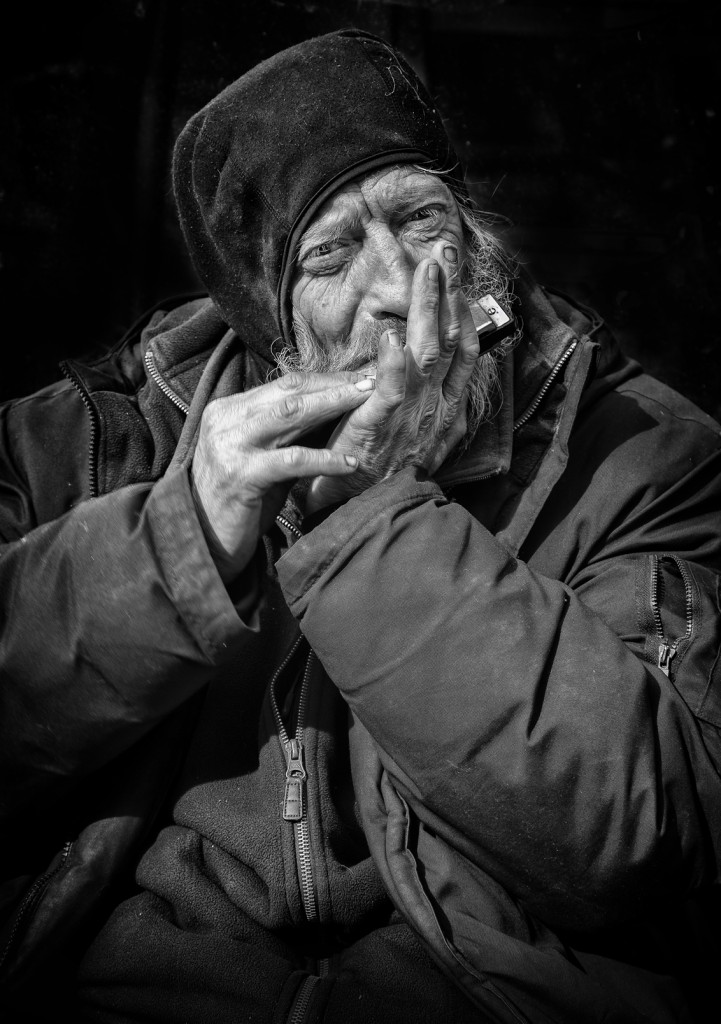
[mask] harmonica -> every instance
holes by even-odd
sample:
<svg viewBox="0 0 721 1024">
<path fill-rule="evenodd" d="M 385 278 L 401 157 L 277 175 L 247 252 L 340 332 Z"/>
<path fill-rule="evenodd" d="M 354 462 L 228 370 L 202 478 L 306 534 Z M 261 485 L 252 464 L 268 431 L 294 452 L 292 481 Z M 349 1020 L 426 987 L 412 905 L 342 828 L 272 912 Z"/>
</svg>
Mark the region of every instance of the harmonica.
<svg viewBox="0 0 721 1024">
<path fill-rule="evenodd" d="M 488 352 L 515 330 L 515 319 L 507 313 L 493 295 L 488 294 L 475 301 L 471 301 L 469 305 L 481 348 L 481 354 Z"/>
</svg>

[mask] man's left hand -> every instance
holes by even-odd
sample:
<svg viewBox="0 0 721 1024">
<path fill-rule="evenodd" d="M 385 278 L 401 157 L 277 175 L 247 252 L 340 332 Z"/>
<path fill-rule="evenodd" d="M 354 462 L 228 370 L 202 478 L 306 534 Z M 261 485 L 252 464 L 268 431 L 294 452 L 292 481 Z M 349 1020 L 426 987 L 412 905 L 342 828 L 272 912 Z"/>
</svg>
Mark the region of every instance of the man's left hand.
<svg viewBox="0 0 721 1024">
<path fill-rule="evenodd" d="M 307 514 L 345 500 L 407 466 L 416 464 L 433 474 L 466 433 L 466 388 L 479 354 L 479 342 L 468 304 L 461 289 L 457 247 L 440 241 L 430 257 L 419 262 L 414 274 L 405 348 L 397 331 L 385 331 L 379 344 L 375 391 L 367 402 L 344 417 L 326 446 L 331 450 L 358 458 L 359 470 L 346 478 L 316 477 L 306 497 Z"/>
</svg>

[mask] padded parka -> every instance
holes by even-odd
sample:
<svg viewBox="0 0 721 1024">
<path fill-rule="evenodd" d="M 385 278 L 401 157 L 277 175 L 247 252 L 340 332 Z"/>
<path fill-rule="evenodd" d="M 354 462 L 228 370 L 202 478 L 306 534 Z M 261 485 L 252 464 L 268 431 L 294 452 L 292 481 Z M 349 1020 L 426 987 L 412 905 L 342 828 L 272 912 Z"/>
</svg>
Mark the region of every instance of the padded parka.
<svg viewBox="0 0 721 1024">
<path fill-rule="evenodd" d="M 65 381 L 0 409 L 0 602 L 2 621 L 0 748 L 4 833 L 0 973 L 3 1007 L 18 1019 L 54 1019 L 67 1008 L 76 1020 L 399 1022 L 704 1022 L 718 954 L 717 912 L 721 842 L 720 537 L 721 435 L 715 422 L 625 358 L 599 317 L 521 275 L 515 285 L 524 338 L 502 361 L 503 404 L 460 459 L 450 460 L 433 479 L 410 467 L 308 524 L 285 509 L 232 594 L 225 589 L 205 544 L 188 475 L 200 418 L 209 400 L 262 384 L 286 320 L 280 233 L 267 251 L 266 267 L 240 303 L 221 268 L 236 239 L 218 239 L 218 263 L 202 252 L 213 203 L 199 204 L 194 259 L 205 267 L 211 296 L 155 313 L 105 358 L 92 365 L 64 364 Z M 309 184 L 286 229 L 291 234 L 319 189 Z M 440 160 L 430 145 L 406 150 L 404 158 Z M 205 113 L 179 148 L 203 137 Z"/>
</svg>

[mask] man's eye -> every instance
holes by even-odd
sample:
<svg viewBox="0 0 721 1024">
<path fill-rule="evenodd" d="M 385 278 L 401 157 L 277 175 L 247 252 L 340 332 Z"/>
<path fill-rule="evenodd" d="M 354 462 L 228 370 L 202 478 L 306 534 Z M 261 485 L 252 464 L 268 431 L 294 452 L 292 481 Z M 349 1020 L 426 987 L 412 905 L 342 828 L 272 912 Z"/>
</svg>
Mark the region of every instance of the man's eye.
<svg viewBox="0 0 721 1024">
<path fill-rule="evenodd" d="M 305 258 L 315 258 L 327 256 L 331 254 L 337 246 L 334 246 L 331 242 L 321 243 L 308 252 Z"/>
<path fill-rule="evenodd" d="M 435 207 L 427 206 L 414 211 L 406 220 L 410 222 L 416 221 L 431 220 L 438 218 L 438 211 Z"/>
<path fill-rule="evenodd" d="M 341 241 L 332 240 L 316 245 L 301 256 L 300 265 L 306 272 L 314 274 L 333 274 L 346 264 L 350 257 L 349 246 Z"/>
</svg>

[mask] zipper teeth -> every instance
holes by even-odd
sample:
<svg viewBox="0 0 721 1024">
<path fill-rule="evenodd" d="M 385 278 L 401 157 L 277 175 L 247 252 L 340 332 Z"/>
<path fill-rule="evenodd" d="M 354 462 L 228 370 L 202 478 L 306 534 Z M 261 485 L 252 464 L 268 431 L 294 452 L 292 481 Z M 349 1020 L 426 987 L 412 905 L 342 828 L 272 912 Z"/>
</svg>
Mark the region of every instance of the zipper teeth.
<svg viewBox="0 0 721 1024">
<path fill-rule="evenodd" d="M 190 406 L 178 396 L 170 387 L 163 378 L 156 366 L 153 355 L 150 349 L 147 349 L 144 356 L 144 362 L 148 373 L 164 395 L 178 408 L 187 416 Z"/>
<path fill-rule="evenodd" d="M 673 557 L 678 567 L 684 582 L 686 603 L 686 617 L 687 625 L 686 634 L 677 643 L 690 638 L 693 632 L 693 591 L 690 577 L 687 569 L 681 560 Z"/>
<path fill-rule="evenodd" d="M 655 625 L 657 638 L 660 643 L 665 643 L 665 636 L 659 606 L 658 597 L 659 575 L 659 556 L 653 555 L 651 586 L 651 607 Z"/>
<path fill-rule="evenodd" d="M 62 361 L 60 365 L 60 370 L 78 393 L 89 414 L 90 422 L 90 431 L 88 460 L 89 492 L 92 498 L 97 497 L 99 492 L 97 473 L 97 441 L 99 434 L 99 415 L 86 390 L 79 378 L 67 361 Z"/>
<path fill-rule="evenodd" d="M 26 915 L 32 911 L 52 879 L 65 865 L 73 845 L 72 841 L 68 841 L 63 846 L 60 860 L 56 867 L 37 878 L 25 895 L 17 910 L 13 926 L 5 946 L 0 956 L 0 969 L 3 967 L 11 951 Z"/>
<path fill-rule="evenodd" d="M 578 344 L 576 339 L 563 354 L 555 365 L 529 407 L 513 425 L 513 434 L 523 427 L 536 411 L 561 370 L 568 360 Z M 501 469 L 497 468 L 486 473 L 475 476 L 464 477 L 461 483 L 477 483 L 491 478 L 501 474 Z M 453 484 L 451 489 L 457 485 Z"/>
<path fill-rule="evenodd" d="M 310 1003 L 313 992 L 320 979 L 317 975 L 308 975 L 300 985 L 287 1020 L 287 1024 L 301 1024 L 305 1019 Z"/>
<path fill-rule="evenodd" d="M 287 529 L 299 539 L 303 537 L 303 533 L 295 524 L 288 520 L 285 516 L 277 515 L 276 518 L 276 522 Z"/>
<path fill-rule="evenodd" d="M 549 376 L 544 383 L 529 407 L 523 415 L 514 423 L 513 428 L 514 433 L 523 427 L 533 415 L 537 409 L 561 370 L 568 360 L 578 344 L 576 339 L 563 354 L 553 368 Z"/>
<path fill-rule="evenodd" d="M 297 851 L 301 897 L 306 917 L 309 922 L 318 920 L 318 911 L 313 876 L 309 827 L 307 817 L 303 817 L 300 821 L 294 823 L 295 836 Z"/>
<path fill-rule="evenodd" d="M 683 641 L 689 639 L 693 632 L 693 589 L 688 571 L 680 559 L 670 554 L 661 556 L 653 554 L 651 605 L 658 641 L 675 652 Z M 663 557 L 675 563 L 678 568 L 684 584 L 685 596 L 686 628 L 685 634 L 670 642 L 667 640 L 664 630 L 659 605 L 659 567 Z"/>
<path fill-rule="evenodd" d="M 294 827 L 299 871 L 299 879 L 302 902 L 306 916 L 309 921 L 317 920 L 318 912 L 313 875 L 312 857 L 309 826 L 306 808 L 303 818 L 299 821 L 294 823 Z M 295 734 L 297 740 L 302 741 L 308 690 L 313 653 L 311 649 L 309 652 L 301 685 Z"/>
<path fill-rule="evenodd" d="M 270 695 L 272 708 L 283 747 L 286 748 L 290 745 L 290 740 L 279 709 L 275 688 L 280 677 L 285 670 L 303 642 L 304 637 L 299 635 L 288 653 L 274 675 L 270 685 Z"/>
<path fill-rule="evenodd" d="M 303 677 L 298 705 L 298 711 L 296 731 L 296 738 L 302 739 L 309 681 L 312 660 L 314 656 L 312 650 L 310 650 L 307 659 Z"/>
<path fill-rule="evenodd" d="M 300 821 L 294 822 L 294 834 L 297 856 L 301 900 L 307 921 L 318 920 L 318 910 L 313 876 L 312 855 L 307 810 Z M 291 742 L 281 715 L 275 690 L 279 679 L 298 650 L 304 639 L 301 634 L 297 639 L 290 651 L 276 672 L 271 683 L 270 693 L 272 707 L 280 738 L 289 764 L 289 750 Z M 305 666 L 298 706 L 297 726 L 295 732 L 295 739 L 302 742 L 306 706 L 313 652 L 310 651 Z"/>
</svg>

